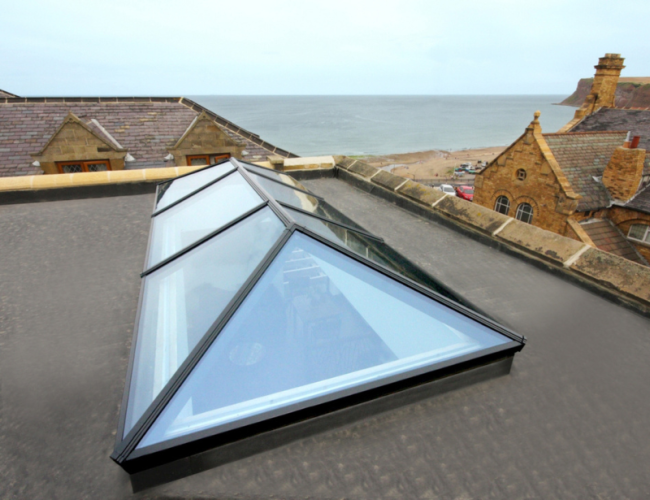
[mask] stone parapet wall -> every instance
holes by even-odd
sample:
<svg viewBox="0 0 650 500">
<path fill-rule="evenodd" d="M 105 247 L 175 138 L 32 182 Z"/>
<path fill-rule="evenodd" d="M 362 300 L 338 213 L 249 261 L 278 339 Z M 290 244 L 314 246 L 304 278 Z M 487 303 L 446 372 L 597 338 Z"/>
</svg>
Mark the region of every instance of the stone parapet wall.
<svg viewBox="0 0 650 500">
<path fill-rule="evenodd" d="M 403 199 L 432 214 L 472 232 L 478 233 L 499 245 L 555 268 L 564 274 L 585 284 L 622 303 L 646 314 L 650 314 L 650 268 L 592 247 L 578 238 L 565 237 L 496 212 L 488 208 L 445 194 L 440 191 L 377 169 L 362 161 L 343 157 L 338 160 L 337 167 L 366 185 L 366 190 L 374 193 L 378 190 L 384 190 L 383 197 L 395 202 L 408 209 L 408 204 L 398 202 Z"/>
</svg>

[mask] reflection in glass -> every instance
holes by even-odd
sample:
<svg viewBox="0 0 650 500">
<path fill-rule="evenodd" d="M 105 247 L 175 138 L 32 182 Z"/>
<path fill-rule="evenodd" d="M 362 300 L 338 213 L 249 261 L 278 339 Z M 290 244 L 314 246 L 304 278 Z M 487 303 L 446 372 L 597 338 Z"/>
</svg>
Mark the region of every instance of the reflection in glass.
<svg viewBox="0 0 650 500">
<path fill-rule="evenodd" d="M 269 208 L 265 207 L 232 227 L 170 263 L 145 278 L 142 310 L 139 323 L 135 361 L 128 406 L 125 434 L 129 431 L 216 319 L 280 236 L 285 227 Z"/>
<path fill-rule="evenodd" d="M 262 420 L 264 413 L 406 372 L 507 342 L 507 338 L 297 231 L 287 243 L 193 370 L 139 444 L 140 448 L 209 428 L 220 427 L 221 431 L 240 426 L 243 419 Z"/>
<path fill-rule="evenodd" d="M 179 204 L 160 214 L 155 216 L 153 220 L 148 267 L 152 266 L 172 255 L 246 212 L 262 202 L 262 200 L 243 177 L 237 171 Z"/>
<path fill-rule="evenodd" d="M 303 190 L 307 189 L 300 183 L 290 176 L 276 171 L 271 169 L 258 166 L 253 164 L 247 163 L 242 162 L 246 169 L 250 171 L 267 177 L 271 177 L 291 186 L 293 186 Z"/>
<path fill-rule="evenodd" d="M 160 209 L 178 200 L 233 169 L 235 167 L 229 162 L 213 166 L 174 180 L 160 186 L 158 194 L 156 209 Z"/>
<path fill-rule="evenodd" d="M 303 192 L 291 188 L 282 184 L 270 180 L 250 172 L 251 177 L 271 196 L 278 201 L 312 212 L 316 211 L 318 206 L 319 200 L 315 197 Z"/>
</svg>

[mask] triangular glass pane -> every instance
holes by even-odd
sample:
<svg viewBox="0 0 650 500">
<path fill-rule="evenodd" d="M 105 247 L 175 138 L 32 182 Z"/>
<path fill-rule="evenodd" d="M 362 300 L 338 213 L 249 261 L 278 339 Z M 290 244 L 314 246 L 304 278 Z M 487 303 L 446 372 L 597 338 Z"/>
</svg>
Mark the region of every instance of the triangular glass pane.
<svg viewBox="0 0 650 500">
<path fill-rule="evenodd" d="M 413 264 L 385 243 L 376 239 L 338 225 L 306 214 L 290 208 L 285 207 L 290 216 L 299 224 L 331 241 L 342 245 L 374 262 L 384 266 L 404 276 L 453 300 L 461 302 L 472 309 L 472 306 L 467 304 L 442 284 L 421 270 L 416 268 Z"/>
<path fill-rule="evenodd" d="M 225 162 L 193 173 L 179 178 L 160 186 L 156 205 L 156 209 L 161 209 L 180 199 L 231 170 L 235 168 L 233 164 L 229 162 Z"/>
<path fill-rule="evenodd" d="M 297 231 L 292 236 L 145 435 L 137 448 L 144 447 L 207 429 L 220 432 L 280 414 L 317 397 L 336 398 L 338 393 L 372 385 L 381 385 L 381 380 L 395 376 L 407 378 L 414 369 L 426 370 L 440 362 L 509 342 L 508 338 L 406 286 Z"/>
<path fill-rule="evenodd" d="M 125 436 L 199 341 L 278 239 L 285 227 L 270 208 L 266 207 L 144 278 L 143 299 L 139 321 L 135 355 L 126 417 Z"/>
<path fill-rule="evenodd" d="M 399 272 L 403 271 L 402 266 L 394 264 L 390 256 L 395 253 L 384 243 L 378 240 L 341 226 L 300 212 L 289 208 L 285 207 L 290 216 L 299 224 L 328 239 L 342 245 L 363 256 L 369 259 Z"/>
<path fill-rule="evenodd" d="M 255 207 L 263 201 L 239 172 L 234 172 L 179 204 L 157 215 L 153 219 L 148 264 L 148 268 L 181 250 L 196 241 Z"/>
</svg>

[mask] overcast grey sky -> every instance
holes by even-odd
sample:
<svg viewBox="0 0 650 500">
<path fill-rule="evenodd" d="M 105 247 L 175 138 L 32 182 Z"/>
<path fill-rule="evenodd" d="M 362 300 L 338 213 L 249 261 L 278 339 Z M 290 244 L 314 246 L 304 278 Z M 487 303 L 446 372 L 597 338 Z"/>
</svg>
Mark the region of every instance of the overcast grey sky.
<svg viewBox="0 0 650 500">
<path fill-rule="evenodd" d="M 592 77 L 598 57 L 607 52 L 620 52 L 627 61 L 623 76 L 650 76 L 650 38 L 647 33 L 650 2 L 633 0 L 619 3 L 609 1 L 437 0 L 323 0 L 182 0 L 111 0 L 104 2 L 73 0 L 43 1 L 24 0 L 4 3 L 0 11 L 0 88 L 22 95 L 229 95 L 452 94 L 570 94 L 580 77 Z"/>
</svg>

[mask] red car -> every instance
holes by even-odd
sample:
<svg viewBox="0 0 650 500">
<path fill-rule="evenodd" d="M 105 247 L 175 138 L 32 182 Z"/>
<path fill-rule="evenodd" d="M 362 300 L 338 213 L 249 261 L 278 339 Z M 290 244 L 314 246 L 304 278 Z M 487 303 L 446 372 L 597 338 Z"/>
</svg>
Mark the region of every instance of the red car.
<svg viewBox="0 0 650 500">
<path fill-rule="evenodd" d="M 472 186 L 456 186 L 455 189 L 457 196 L 461 198 L 469 201 L 473 201 L 474 190 Z"/>
</svg>

